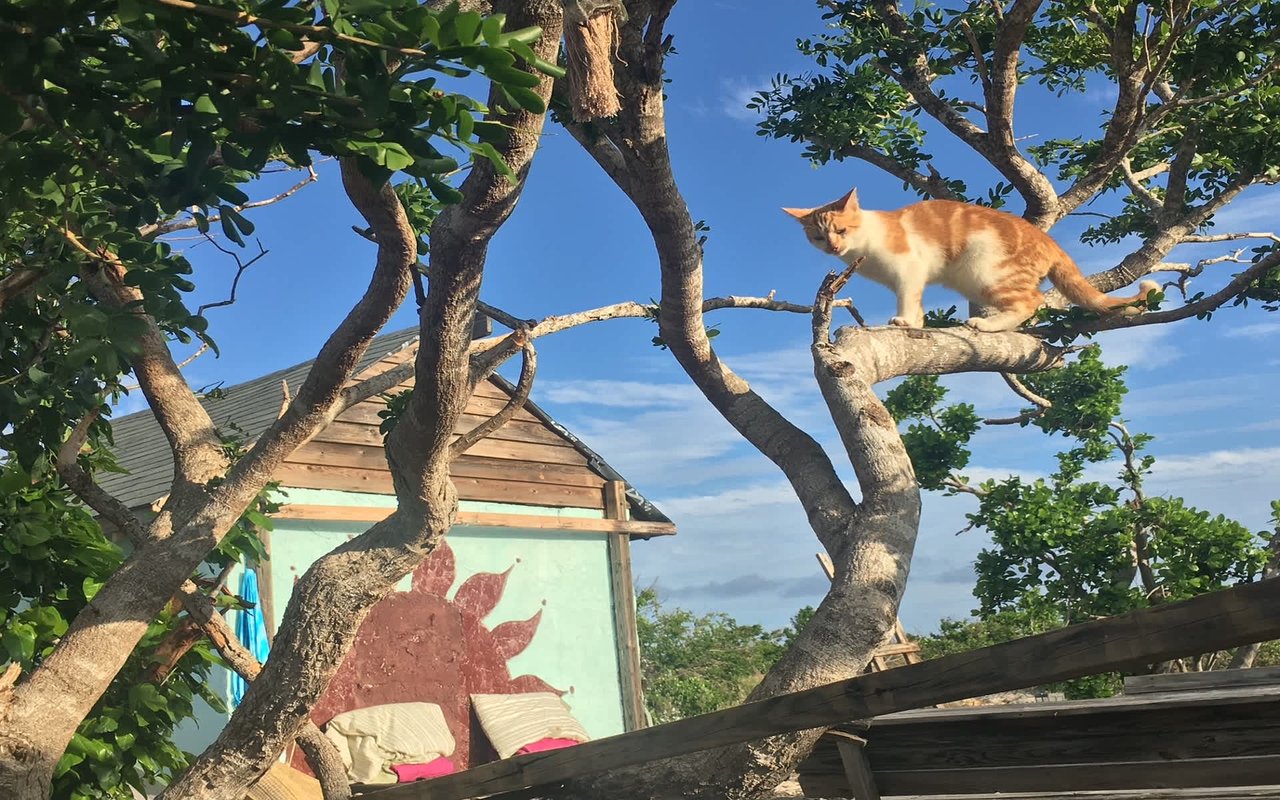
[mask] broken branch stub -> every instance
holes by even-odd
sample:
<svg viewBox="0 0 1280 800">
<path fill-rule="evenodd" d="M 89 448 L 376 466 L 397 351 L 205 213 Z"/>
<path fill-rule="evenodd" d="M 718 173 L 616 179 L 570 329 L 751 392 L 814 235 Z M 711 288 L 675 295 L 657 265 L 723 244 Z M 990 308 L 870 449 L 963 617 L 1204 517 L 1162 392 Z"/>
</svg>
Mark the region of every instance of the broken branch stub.
<svg viewBox="0 0 1280 800">
<path fill-rule="evenodd" d="M 619 43 L 619 24 L 628 18 L 622 0 L 562 0 L 565 12 L 565 27 L 564 34 L 571 113 L 576 123 L 614 117 L 622 109 L 614 80 L 614 59 Z"/>
</svg>

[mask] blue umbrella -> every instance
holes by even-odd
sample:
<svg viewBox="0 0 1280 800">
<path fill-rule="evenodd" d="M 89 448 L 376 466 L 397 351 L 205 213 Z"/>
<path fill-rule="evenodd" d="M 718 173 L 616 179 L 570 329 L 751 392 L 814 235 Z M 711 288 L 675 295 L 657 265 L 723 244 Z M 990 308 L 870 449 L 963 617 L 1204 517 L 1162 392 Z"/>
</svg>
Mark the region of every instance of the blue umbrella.
<svg viewBox="0 0 1280 800">
<path fill-rule="evenodd" d="M 235 633 L 240 642 L 261 662 L 265 662 L 269 652 L 269 646 L 264 618 L 262 614 L 257 575 L 254 569 L 246 567 L 241 576 L 239 595 L 245 602 L 252 605 L 250 609 L 237 611 Z M 247 682 L 237 674 L 233 673 L 231 682 L 232 700 L 232 708 L 239 705 L 247 689 Z"/>
</svg>

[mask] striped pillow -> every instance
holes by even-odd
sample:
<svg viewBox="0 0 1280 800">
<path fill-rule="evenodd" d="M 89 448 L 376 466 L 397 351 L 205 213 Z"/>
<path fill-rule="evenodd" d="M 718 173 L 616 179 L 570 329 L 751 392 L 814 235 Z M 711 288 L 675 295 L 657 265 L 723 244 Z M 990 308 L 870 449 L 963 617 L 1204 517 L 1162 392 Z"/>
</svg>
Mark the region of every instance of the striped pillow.
<svg viewBox="0 0 1280 800">
<path fill-rule="evenodd" d="M 567 705 L 558 695 L 548 692 L 509 695 L 491 694 L 472 694 L 471 698 L 478 720 L 500 758 L 508 758 L 526 745 L 550 738 L 587 742 L 590 738 L 580 723 L 573 717 Z"/>
</svg>

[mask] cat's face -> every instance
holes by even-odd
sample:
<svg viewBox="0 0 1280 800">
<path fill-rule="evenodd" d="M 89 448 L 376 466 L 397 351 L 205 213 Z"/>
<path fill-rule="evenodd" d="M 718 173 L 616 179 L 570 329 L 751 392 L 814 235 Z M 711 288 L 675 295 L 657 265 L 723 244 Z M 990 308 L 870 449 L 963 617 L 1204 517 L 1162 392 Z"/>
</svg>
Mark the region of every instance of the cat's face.
<svg viewBox="0 0 1280 800">
<path fill-rule="evenodd" d="M 783 211 L 795 218 L 802 224 L 805 234 L 810 243 L 825 253 L 841 256 L 851 248 L 853 239 L 861 223 L 861 211 L 857 203 L 856 190 L 851 190 L 848 194 L 837 200 L 820 207 L 809 209 L 784 208 Z"/>
</svg>

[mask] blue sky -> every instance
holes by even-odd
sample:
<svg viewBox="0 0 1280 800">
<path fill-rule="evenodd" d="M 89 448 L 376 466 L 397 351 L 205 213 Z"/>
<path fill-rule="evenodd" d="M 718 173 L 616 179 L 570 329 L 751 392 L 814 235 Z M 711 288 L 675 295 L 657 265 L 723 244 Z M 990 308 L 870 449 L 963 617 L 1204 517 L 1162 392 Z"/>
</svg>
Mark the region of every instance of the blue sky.
<svg viewBox="0 0 1280 800">
<path fill-rule="evenodd" d="M 669 602 L 700 611 L 725 611 L 744 621 L 780 627 L 799 607 L 821 599 L 824 580 L 813 555 L 819 548 L 781 474 L 734 433 L 690 384 L 668 354 L 649 344 L 655 328 L 645 321 L 614 321 L 540 340 L 536 400 L 601 454 L 679 524 L 679 536 L 635 544 L 636 580 L 657 584 Z M 706 261 L 707 294 L 764 295 L 807 302 L 834 262 L 810 247 L 778 206 L 818 205 L 856 185 L 865 207 L 894 208 L 914 200 L 896 180 L 858 162 L 809 166 L 796 145 L 759 138 L 745 101 L 776 73 L 808 70 L 793 41 L 822 30 L 816 6 L 721 0 L 685 0 L 670 21 L 679 53 L 669 61 L 668 122 L 676 174 L 693 215 L 712 226 Z M 1151 487 L 1261 529 L 1269 501 L 1280 495 L 1280 416 L 1273 398 L 1280 393 L 1280 318 L 1252 309 L 1224 311 L 1211 325 L 1192 321 L 1101 336 L 1107 361 L 1131 365 L 1125 413 L 1133 429 L 1157 435 L 1149 450 L 1160 458 Z M 490 249 L 483 299 L 521 317 L 531 318 L 658 296 L 658 273 L 651 240 L 636 211 L 564 131 L 549 125 L 522 201 Z M 310 358 L 368 282 L 374 248 L 349 230 L 361 220 L 342 194 L 334 164 L 320 165 L 321 180 L 285 203 L 250 213 L 269 255 L 245 273 L 236 305 L 209 313 L 222 358 L 205 355 L 186 369 L 192 384 L 234 383 Z M 828 446 L 836 462 L 844 462 L 811 375 L 807 317 L 734 310 L 714 315 L 723 333 L 716 341 L 720 354 L 763 395 Z M 929 497 L 901 617 L 911 632 L 931 630 L 941 616 L 965 616 L 974 605 L 972 560 L 986 540 L 976 531 L 959 535 L 970 499 Z M 998 427 L 978 435 L 971 476 L 1041 475 L 1052 470 L 1054 443 L 1032 430 Z M 1044 138 L 1090 131 L 1110 96 L 1102 85 L 1080 97 L 1058 99 L 1028 90 L 1019 98 L 1018 134 Z M 197 266 L 196 304 L 223 297 L 235 267 L 208 246 L 190 238 L 178 242 Z M 1280 194 L 1254 190 L 1219 217 L 1219 230 L 1270 230 L 1280 211 Z M 996 375 L 949 378 L 955 398 L 974 402 L 983 415 L 1000 415 L 1019 405 Z M 994 178 L 944 135 L 928 144 L 942 172 L 986 184 Z M 1112 266 L 1123 251 L 1089 249 L 1072 242 L 1082 225 L 1069 220 L 1053 232 L 1088 272 Z M 847 291 L 872 325 L 892 315 L 890 294 L 858 278 Z M 257 197 L 272 195 L 294 179 L 280 174 L 258 186 Z M 960 298 L 940 289 L 925 296 L 928 307 L 955 305 Z M 391 329 L 414 324 L 408 306 L 393 319 Z M 1217 276 L 1199 286 L 1221 285 Z"/>
</svg>

